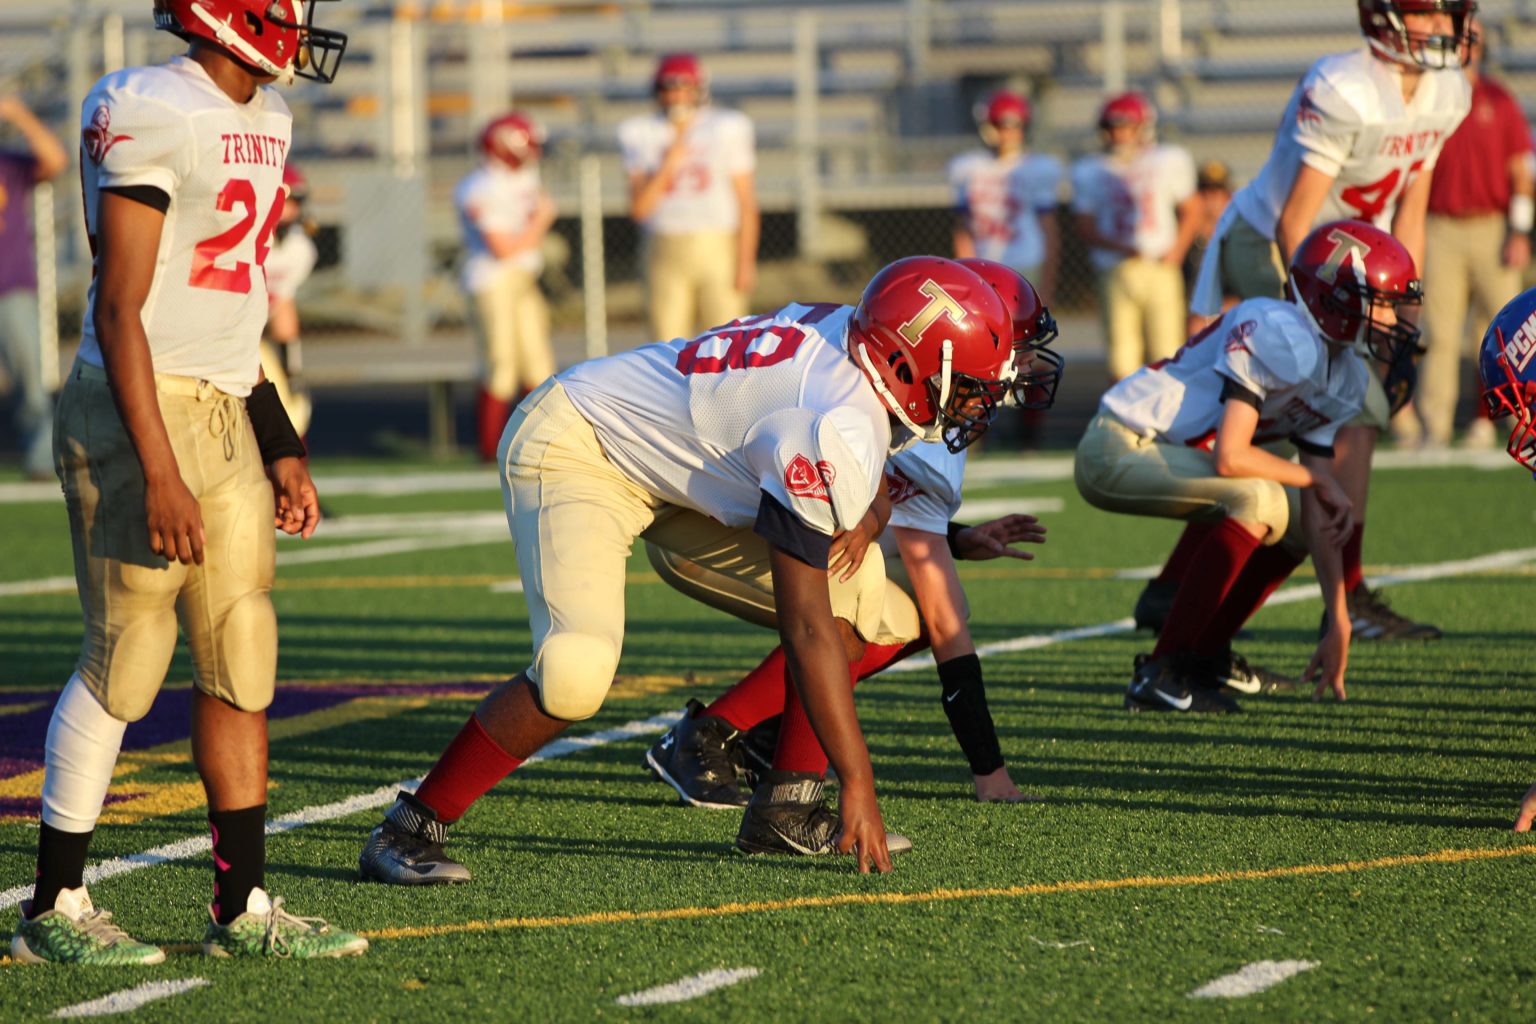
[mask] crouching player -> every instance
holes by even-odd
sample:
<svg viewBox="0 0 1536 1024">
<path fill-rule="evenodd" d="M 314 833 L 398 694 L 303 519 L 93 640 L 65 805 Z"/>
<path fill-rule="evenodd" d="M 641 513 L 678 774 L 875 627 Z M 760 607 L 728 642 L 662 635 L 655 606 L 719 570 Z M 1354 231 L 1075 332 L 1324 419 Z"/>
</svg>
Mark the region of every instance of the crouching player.
<svg viewBox="0 0 1536 1024">
<path fill-rule="evenodd" d="M 1201 539 L 1191 565 L 1151 655 L 1138 657 L 1124 705 L 1131 710 L 1231 712 L 1240 708 L 1219 688 L 1237 670 L 1229 643 L 1239 629 L 1310 551 L 1324 595 L 1326 629 L 1304 677 L 1322 673 L 1314 696 L 1329 688 L 1342 701 L 1351 624 L 1342 580 L 1341 547 L 1353 527 L 1352 505 L 1330 470 L 1335 432 L 1361 410 L 1371 371 L 1364 358 L 1390 363 L 1416 342 L 1417 330 L 1401 317 L 1405 307 L 1419 304 L 1422 288 L 1406 247 L 1385 232 L 1359 221 L 1337 221 L 1317 227 L 1297 248 L 1289 264 L 1286 300 L 1255 298 L 1242 302 L 1188 342 L 1174 358 L 1144 368 L 1107 392 L 1077 451 L 1074 477 L 1086 500 L 1108 511 L 1182 519 L 1200 528 Z M 1300 451 L 1299 464 L 1275 452 L 1286 441 Z"/>
<path fill-rule="evenodd" d="M 860 871 L 890 869 L 890 846 L 876 800 L 869 757 L 853 707 L 846 652 L 879 632 L 887 584 L 878 551 L 870 551 L 851 578 L 828 581 L 833 548 L 863 550 L 886 526 L 875 501 L 894 430 L 902 440 L 941 442 L 957 452 L 984 432 L 1015 371 L 1011 324 L 1001 299 L 980 276 L 951 260 L 916 256 L 889 265 L 869 283 L 857 307 L 798 303 L 714 329 L 692 340 L 676 339 L 578 365 L 549 380 L 518 407 L 501 440 L 503 492 L 529 607 L 534 649 L 532 665 L 486 698 L 414 795 L 402 794 L 366 843 L 359 860 L 362 876 L 399 884 L 463 881 L 470 873 L 443 853 L 446 830 L 473 802 L 571 723 L 599 710 L 618 664 L 623 634 L 624 566 L 636 537 L 772 592 L 793 686 L 786 695 L 785 729 L 811 734 L 828 751 L 842 781 L 836 849 L 856 852 Z M 803 833 L 823 811 L 819 786 L 772 782 L 753 814 L 757 836 Z M 903 644 L 917 635 L 915 620 L 890 631 Z"/>
<path fill-rule="evenodd" d="M 1009 545 L 1020 542 L 1043 543 L 1045 530 L 1032 516 L 1011 515 L 969 528 L 951 522 L 959 507 L 967 452 L 952 453 L 938 446 L 918 445 L 891 456 L 885 468 L 886 495 L 891 504 L 890 524 L 879 539 L 888 575 L 898 588 L 886 592 L 899 609 L 887 611 L 887 618 L 908 620 L 913 603 L 921 614 L 922 634 L 912 644 L 866 644 L 850 668 L 855 681 L 868 677 L 911 654 L 932 647 L 942 691 L 941 704 L 970 767 L 976 798 L 982 802 L 1027 800 L 1010 779 L 987 702 L 980 663 L 967 626 L 969 609 L 954 559 L 1032 558 Z M 828 763 L 820 747 L 795 748 L 777 728 L 784 707 L 785 655 L 778 647 L 755 669 L 707 707 L 692 700 L 689 712 L 646 753 L 647 766 L 689 805 L 717 809 L 741 808 L 750 801 L 738 782 L 765 767 L 819 780 Z M 1011 317 L 1019 366 L 1014 392 L 1023 408 L 1041 410 L 1051 406 L 1061 374 L 1062 357 L 1047 347 L 1056 336 L 1056 324 L 1027 279 L 1000 262 L 972 258 L 958 261 L 980 274 L 1002 297 Z M 651 562 L 665 582 L 700 601 L 771 629 L 776 624 L 772 596 L 740 585 L 648 543 Z"/>
</svg>

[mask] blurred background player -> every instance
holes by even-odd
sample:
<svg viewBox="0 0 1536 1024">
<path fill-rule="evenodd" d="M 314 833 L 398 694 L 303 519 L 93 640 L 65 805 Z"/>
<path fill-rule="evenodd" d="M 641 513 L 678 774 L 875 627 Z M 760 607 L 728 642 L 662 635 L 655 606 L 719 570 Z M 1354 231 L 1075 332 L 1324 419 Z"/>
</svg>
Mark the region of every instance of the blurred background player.
<svg viewBox="0 0 1536 1024">
<path fill-rule="evenodd" d="M 1197 172 L 1196 185 L 1199 202 L 1196 213 L 1196 228 L 1182 267 L 1182 275 L 1187 294 L 1192 293 L 1200 265 L 1215 233 L 1216 228 L 1232 197 L 1231 171 L 1222 160 L 1210 159 L 1201 164 Z M 1212 321 L 1214 317 L 1191 314 L 1186 319 L 1186 335 L 1193 335 Z M 1223 308 L 1229 308 L 1237 300 L 1229 299 Z"/>
<path fill-rule="evenodd" d="M 1485 323 L 1520 289 L 1521 276 L 1530 259 L 1533 212 L 1532 138 L 1520 103 L 1503 85 L 1482 73 L 1483 41 L 1475 38 L 1466 72 L 1471 85 L 1471 112 L 1446 142 L 1431 180 L 1426 233 L 1424 331 L 1427 350 L 1420 367 L 1421 381 L 1413 407 L 1422 423 L 1423 442 L 1435 447 L 1448 445 L 1452 438 L 1470 304 L 1474 323 Z M 1485 448 L 1494 444 L 1494 430 L 1480 401 L 1465 435 L 1468 445 Z M 1410 411 L 1392 421 L 1401 439 L 1416 441 L 1421 430 Z"/>
<path fill-rule="evenodd" d="M 544 139 L 543 128 L 524 113 L 511 112 L 488 123 L 480 135 L 481 164 L 457 183 L 454 196 L 466 252 L 461 278 L 480 346 L 482 379 L 477 405 L 477 442 L 481 458 L 491 462 L 513 405 L 555 372 L 548 306 L 538 281 L 543 265 L 542 244 L 555 218 L 555 206 L 542 184 L 538 165 Z"/>
<path fill-rule="evenodd" d="M 1421 267 L 1425 256 L 1425 219 L 1431 175 L 1444 143 L 1469 110 L 1470 86 L 1461 70 L 1470 41 L 1471 0 L 1357 0 L 1364 47 L 1319 58 L 1296 86 L 1280 121 L 1272 151 L 1255 179 L 1235 194 L 1203 262 L 1190 311 L 1207 317 L 1219 313 L 1227 298 L 1283 297 L 1288 263 L 1298 244 L 1321 222 L 1354 217 L 1391 231 Z M 1373 640 L 1432 639 L 1441 635 L 1439 628 L 1407 619 L 1390 608 L 1381 594 L 1365 585 L 1361 565 L 1371 461 L 1378 433 L 1387 428 L 1392 406 L 1377 370 L 1359 422 L 1344 426 L 1337 439 L 1335 474 L 1348 491 L 1357 524 L 1344 552 L 1344 573 L 1356 638 Z M 1159 575 L 1144 590 L 1133 613 L 1138 626 L 1159 629 L 1207 525 L 1191 523 Z M 1407 354 L 1395 370 L 1399 401 L 1412 389 L 1413 366 Z"/>
<path fill-rule="evenodd" d="M 268 319 L 261 346 L 261 364 L 264 377 L 273 383 L 295 429 L 301 437 L 307 436 L 312 414 L 312 401 L 302 376 L 301 326 L 296 299 L 297 293 L 313 271 L 318 259 L 318 251 L 312 238 L 314 227 L 303 215 L 309 192 L 308 181 L 296 165 L 290 162 L 284 166 L 283 181 L 289 192 L 274 232 L 274 241 L 264 264 L 268 296 Z"/>
<path fill-rule="evenodd" d="M 640 227 L 651 339 L 685 338 L 745 315 L 757 275 L 760 215 L 755 182 L 755 145 L 753 124 L 744 113 L 711 106 L 706 73 L 695 54 L 679 53 L 661 57 L 652 83 L 659 110 L 623 121 L 618 132 L 623 166 L 628 177 L 631 217 Z"/>
<path fill-rule="evenodd" d="M 1184 341 L 1185 297 L 1181 267 L 1198 225 L 1195 163 L 1184 148 L 1156 143 L 1156 111 L 1146 96 L 1131 92 L 1111 98 L 1102 106 L 1098 124 L 1104 152 L 1079 159 L 1072 170 L 1073 208 L 1079 233 L 1091 249 L 1090 257 L 1097 276 L 1100 318 L 1107 344 L 1106 365 L 1111 383 L 1124 378 L 1146 363 L 1171 357 Z"/>
<path fill-rule="evenodd" d="M 68 165 L 68 158 L 58 138 L 42 124 L 18 96 L 6 93 L 0 85 L 0 124 L 12 126 L 22 139 L 19 148 L 9 139 L 0 149 L 0 362 L 18 395 L 15 419 L 23 449 L 23 470 L 29 478 L 41 480 L 53 478 L 52 430 L 53 408 L 52 382 L 44 382 L 40 339 L 36 260 L 32 220 L 33 186 L 57 177 Z"/>
<path fill-rule="evenodd" d="M 956 219 L 952 244 L 957 259 L 976 257 L 1003 263 L 1038 284 L 1037 293 L 1047 306 L 1054 295 L 1060 256 L 1060 232 L 1056 217 L 1057 198 L 1063 171 L 1056 157 L 1026 150 L 1026 135 L 1032 113 L 1028 99 L 1017 93 L 1005 90 L 994 93 L 977 112 L 978 129 L 986 147 L 958 155 L 949 165 L 948 178 L 955 195 Z"/>
</svg>

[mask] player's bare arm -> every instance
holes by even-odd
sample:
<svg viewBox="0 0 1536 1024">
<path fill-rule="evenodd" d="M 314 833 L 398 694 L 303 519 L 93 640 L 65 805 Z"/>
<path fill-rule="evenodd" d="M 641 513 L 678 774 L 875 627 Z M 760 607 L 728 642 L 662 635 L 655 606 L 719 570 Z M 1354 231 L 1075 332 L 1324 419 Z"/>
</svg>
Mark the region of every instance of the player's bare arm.
<svg viewBox="0 0 1536 1024">
<path fill-rule="evenodd" d="M 840 783 L 839 813 L 842 823 L 838 851 L 856 853 L 859 872 L 892 870 L 885 829 L 875 797 L 872 767 L 854 707 L 845 652 L 833 617 L 825 572 L 770 544 L 770 557 L 780 635 L 786 654 L 788 670 L 819 741 L 836 770 Z"/>
<path fill-rule="evenodd" d="M 1228 399 L 1224 405 L 1213 448 L 1214 469 L 1219 476 L 1270 479 L 1289 486 L 1308 487 L 1312 485 L 1312 476 L 1304 467 L 1275 455 L 1253 444 L 1253 436 L 1259 421 L 1259 410 L 1246 402 Z"/>
<path fill-rule="evenodd" d="M 672 187 L 687 158 L 688 150 L 686 139 L 688 121 L 681 121 L 674 126 L 676 133 L 655 172 L 633 172 L 629 178 L 631 199 L 630 210 L 632 219 L 637 222 L 644 222 L 652 216 L 664 196 Z"/>
<path fill-rule="evenodd" d="M 480 235 L 490 253 L 498 260 L 506 260 L 541 245 L 556 217 L 555 204 L 547 193 L 540 192 L 536 207 L 527 225 L 517 232 L 500 232 L 480 228 Z"/>
<path fill-rule="evenodd" d="M 974 258 L 977 254 L 975 240 L 969 228 L 966 216 L 962 213 L 956 215 L 952 232 L 952 246 L 955 259 Z"/>
<path fill-rule="evenodd" d="M 1532 153 L 1513 154 L 1508 161 L 1508 174 L 1511 198 L 1510 211 L 1510 228 L 1503 250 L 1502 259 L 1505 266 L 1522 269 L 1530 262 L 1531 250 L 1530 232 L 1517 227 L 1516 207 L 1522 205 L 1528 210 L 1533 207 L 1533 197 L 1536 193 L 1536 176 L 1533 172 Z"/>
<path fill-rule="evenodd" d="M 1120 253 L 1127 256 L 1134 256 L 1138 254 L 1134 245 L 1106 236 L 1098 230 L 1096 213 L 1080 213 L 1075 215 L 1075 222 L 1078 234 L 1088 246 Z"/>
<path fill-rule="evenodd" d="M 46 127 L 16 95 L 0 95 L 0 122 L 9 122 L 22 136 L 34 159 L 33 170 L 33 180 L 38 183 L 49 181 L 64 171 L 68 166 L 68 156 L 57 136 Z"/>
<path fill-rule="evenodd" d="M 203 564 L 205 536 L 199 503 L 184 483 L 160 412 L 149 345 L 141 315 L 153 278 L 165 215 L 154 207 L 112 192 L 102 192 L 98 211 L 96 300 L 93 320 L 118 412 L 139 456 L 146 482 L 145 500 L 151 551 L 184 564 Z"/>
<path fill-rule="evenodd" d="M 1412 180 L 1403 194 L 1392 222 L 1392 234 L 1402 243 L 1414 260 L 1415 266 L 1423 267 L 1425 257 L 1427 212 L 1432 174 L 1420 172 Z M 1417 306 L 1412 311 L 1416 316 Z"/>
<path fill-rule="evenodd" d="M 840 532 L 835 536 L 829 552 L 828 576 L 846 582 L 856 574 L 863 562 L 869 547 L 883 532 L 891 516 L 891 502 L 883 490 L 878 492 L 868 511 L 852 529 Z"/>
<path fill-rule="evenodd" d="M 1296 248 L 1312 230 L 1335 178 L 1303 163 L 1300 167 L 1276 223 L 1275 240 L 1280 250 L 1283 263 L 1288 265 Z"/>
<path fill-rule="evenodd" d="M 1195 192 L 1177 205 L 1176 212 L 1177 233 L 1174 243 L 1161 260 L 1165 263 L 1175 266 L 1181 266 L 1199 230 L 1202 216 L 1202 200 L 1199 192 Z"/>
<path fill-rule="evenodd" d="M 749 295 L 755 287 L 757 278 L 757 263 L 761 229 L 761 216 L 756 190 L 754 173 L 748 172 L 733 176 L 732 185 L 740 213 L 738 236 L 737 268 L 735 282 L 736 291 Z"/>
<path fill-rule="evenodd" d="M 1342 491 L 1332 479 L 1330 458 L 1320 455 L 1301 453 L 1301 465 L 1320 480 L 1332 482 L 1331 490 L 1326 484 L 1314 486 L 1301 491 L 1301 510 L 1303 530 L 1324 599 L 1327 628 L 1303 676 L 1303 682 L 1315 681 L 1314 699 L 1321 699 L 1329 691 L 1340 701 L 1346 699 L 1345 681 L 1351 626 L 1345 595 L 1341 546 L 1348 529 L 1338 530 L 1338 510 L 1328 510 L 1321 498 L 1332 490 L 1342 497 Z"/>
<path fill-rule="evenodd" d="M 1057 285 L 1061 252 L 1061 232 L 1057 217 L 1056 208 L 1038 210 L 1037 214 L 1044 238 L 1044 258 L 1041 268 L 1036 290 L 1041 302 L 1048 306 L 1053 303 Z"/>
</svg>

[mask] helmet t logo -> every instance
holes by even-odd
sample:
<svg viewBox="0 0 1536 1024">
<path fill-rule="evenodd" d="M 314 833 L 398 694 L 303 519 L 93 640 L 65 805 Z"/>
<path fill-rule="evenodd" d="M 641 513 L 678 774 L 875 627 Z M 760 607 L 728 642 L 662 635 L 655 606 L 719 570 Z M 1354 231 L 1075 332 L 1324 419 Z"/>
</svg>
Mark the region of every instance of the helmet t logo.
<svg viewBox="0 0 1536 1024">
<path fill-rule="evenodd" d="M 956 327 L 963 325 L 967 315 L 966 309 L 935 281 L 929 278 L 917 290 L 931 300 L 915 315 L 897 328 L 899 335 L 911 346 L 918 347 L 926 330 L 940 317 L 947 314 Z"/>
<path fill-rule="evenodd" d="M 1326 262 L 1321 265 L 1317 272 L 1318 277 L 1330 284 L 1336 284 L 1339 269 L 1352 257 L 1357 261 L 1356 265 L 1362 272 L 1371 251 L 1370 246 L 1364 241 L 1338 229 L 1333 229 L 1327 236 L 1335 245 Z"/>
</svg>

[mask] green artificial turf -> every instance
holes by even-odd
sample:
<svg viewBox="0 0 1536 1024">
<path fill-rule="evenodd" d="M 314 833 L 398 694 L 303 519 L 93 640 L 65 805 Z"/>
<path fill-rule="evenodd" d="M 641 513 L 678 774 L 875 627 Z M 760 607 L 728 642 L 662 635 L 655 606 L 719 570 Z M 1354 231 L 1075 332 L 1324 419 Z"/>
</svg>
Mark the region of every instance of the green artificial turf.
<svg viewBox="0 0 1536 1024">
<path fill-rule="evenodd" d="M 640 766 L 651 737 L 635 737 L 527 767 L 479 802 L 454 830 L 450 850 L 477 874 L 469 886 L 413 891 L 356 883 L 356 853 L 379 812 L 364 811 L 269 838 L 269 885 L 297 911 L 361 930 L 413 929 L 408 937 L 377 937 L 365 958 L 327 963 L 226 963 L 177 952 L 158 968 L 87 970 L 0 965 L 0 1019 L 26 1020 L 151 979 L 205 978 L 212 984 L 146 1007 L 137 1016 L 155 1020 L 667 1020 L 1360 1020 L 1527 1020 L 1531 1015 L 1528 907 L 1536 860 L 1507 826 L 1536 769 L 1532 617 L 1536 578 L 1517 568 L 1394 586 L 1394 606 L 1447 630 L 1439 643 L 1353 647 L 1347 704 L 1312 703 L 1304 693 L 1243 698 L 1244 715 L 1214 719 L 1126 714 L 1120 703 L 1133 655 L 1151 648 L 1146 634 L 1114 633 L 983 658 L 991 703 L 1013 779 L 1045 803 L 976 805 L 930 669 L 886 676 L 861 685 L 858 697 L 888 825 L 916 843 L 891 877 L 858 877 L 846 860 L 754 860 L 731 852 L 738 815 L 681 808 Z M 281 676 L 285 682 L 376 684 L 389 703 L 376 716 L 285 734 L 272 742 L 273 817 L 418 777 L 458 729 L 483 687 L 520 669 L 529 655 L 524 600 L 489 584 L 517 576 L 509 542 L 496 542 L 286 568 L 274 597 L 282 623 Z M 1160 562 L 1177 535 L 1176 524 L 1107 515 L 1085 507 L 1067 480 L 977 488 L 973 497 L 1062 498 L 1038 560 L 965 566 L 978 644 L 1113 622 L 1127 615 L 1142 584 L 1105 573 Z M 1501 473 L 1457 469 L 1380 471 L 1374 483 L 1365 561 L 1372 567 L 1423 565 L 1536 546 L 1531 482 L 1512 467 Z M 617 695 L 576 736 L 675 711 L 689 695 L 706 699 L 758 661 L 775 639 L 647 582 L 643 556 L 631 563 L 630 620 Z M 93 885 L 93 897 L 139 938 L 179 947 L 200 939 L 210 885 L 206 857 L 136 871 Z M 9 691 L 56 690 L 68 676 L 78 640 L 78 607 L 67 593 L 0 597 L 0 654 Z M 70 575 L 69 545 L 61 511 L 52 505 L 8 505 L 0 544 L 0 583 Z M 1296 674 L 1310 657 L 1320 606 L 1314 599 L 1263 610 L 1241 648 L 1254 661 Z M 199 806 L 98 829 L 93 857 L 127 856 L 205 830 Z M 327 500 L 348 519 L 416 512 L 483 514 L 500 508 L 493 491 Z M 1188 992 L 1259 960 L 1312 960 L 1316 967 L 1242 1000 L 1190 999 Z M 715 969 L 748 967 L 761 974 L 687 1003 L 624 1007 L 617 998 Z M 35 825 L 0 823 L 0 889 L 31 877 Z M 148 790 L 196 781 L 190 765 L 173 757 L 143 766 L 131 782 Z M 184 701 L 188 663 L 179 655 L 162 701 Z M 442 693 L 406 700 L 389 683 L 443 683 Z M 1425 858 L 1444 850 L 1479 851 L 1472 859 Z"/>
</svg>

